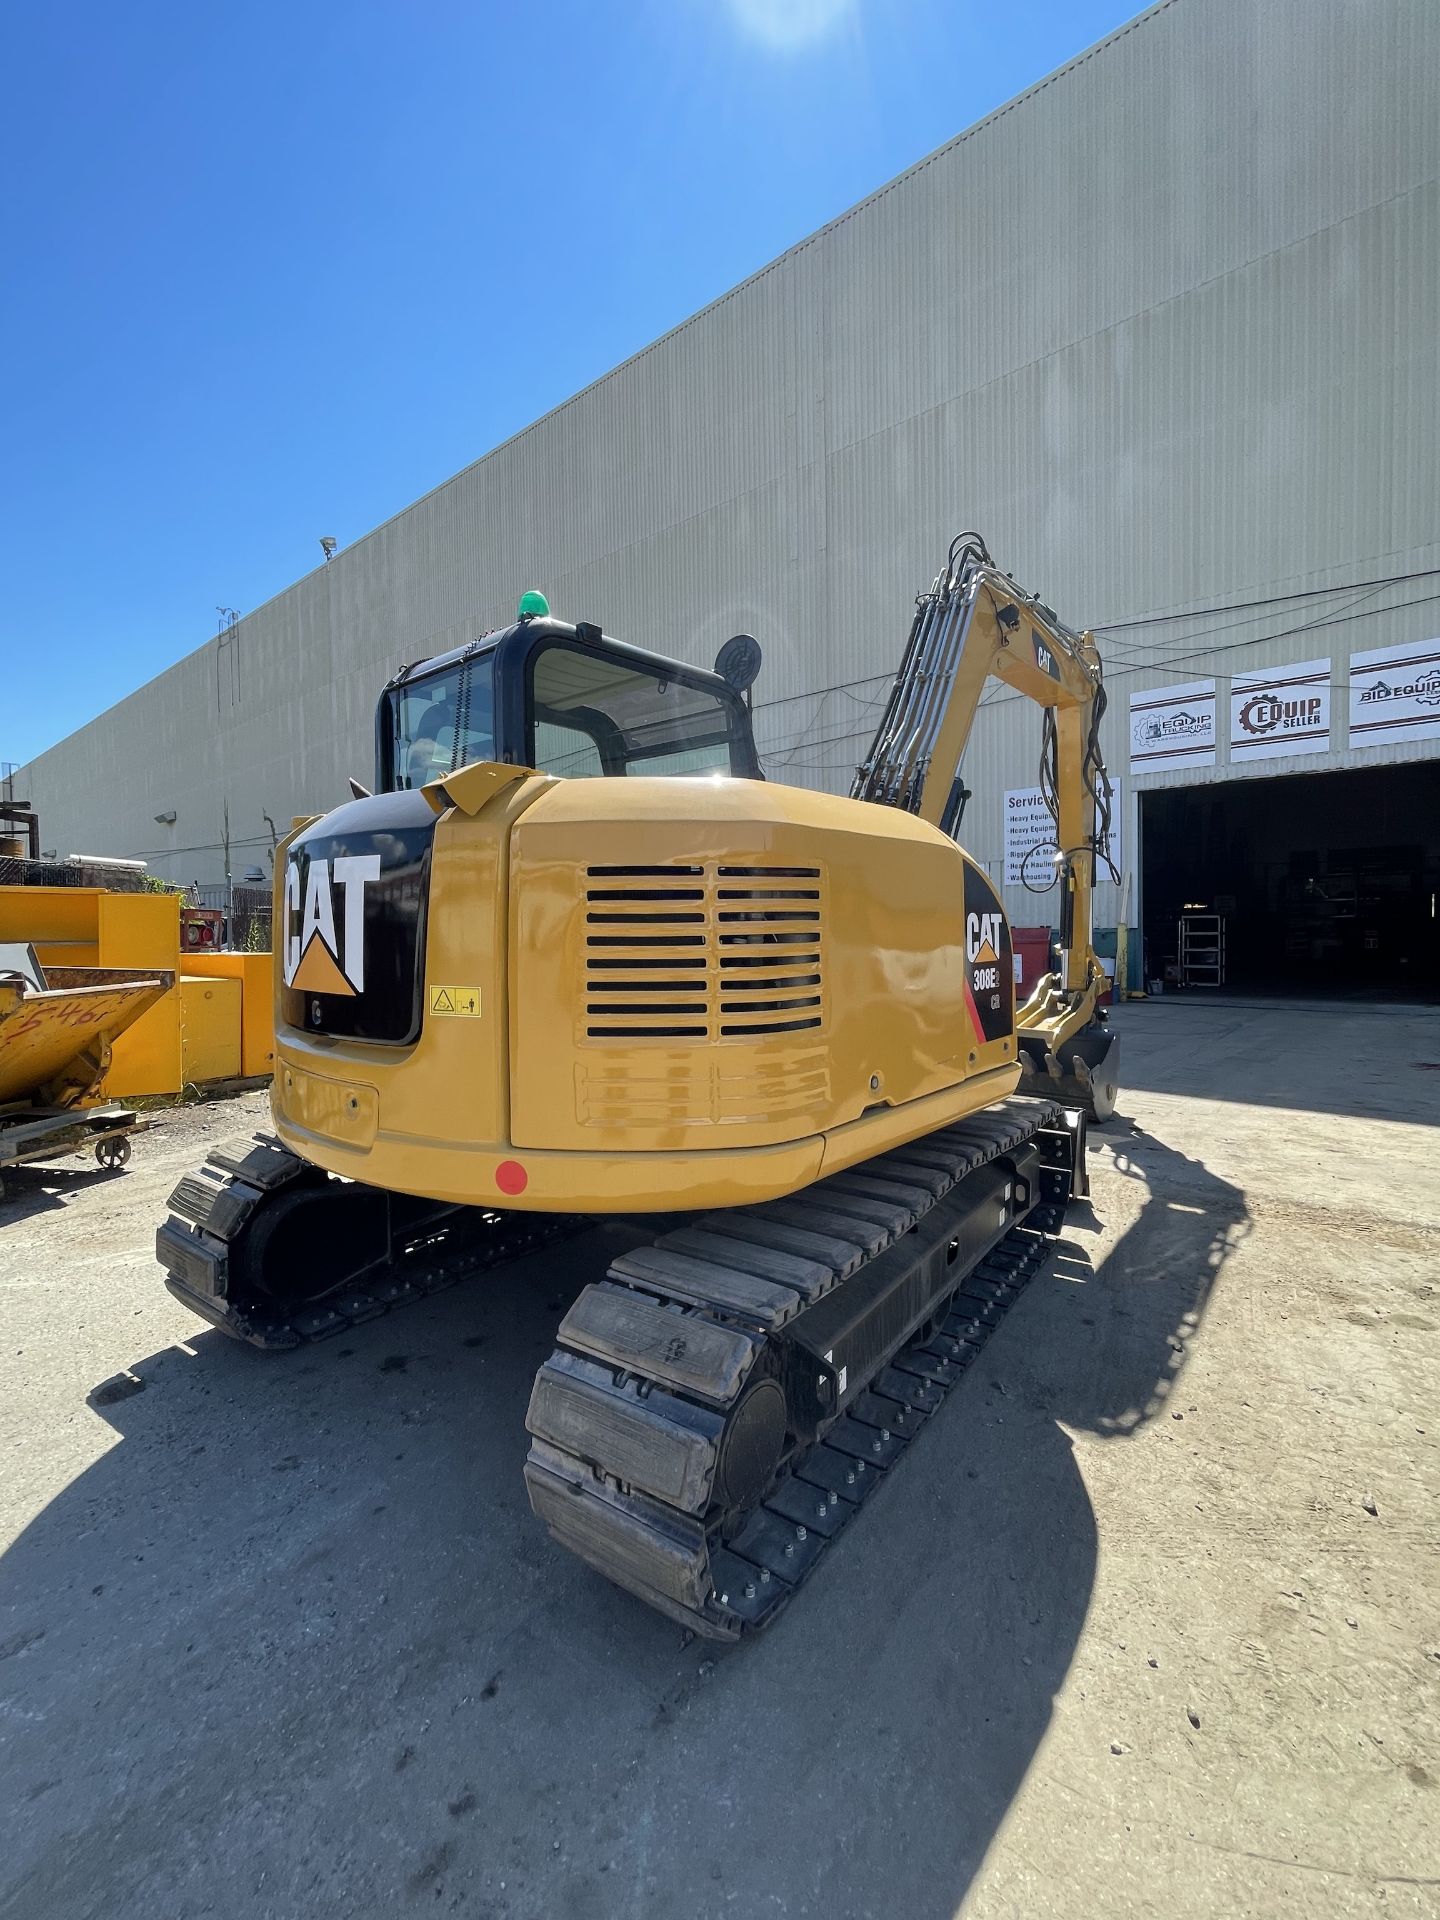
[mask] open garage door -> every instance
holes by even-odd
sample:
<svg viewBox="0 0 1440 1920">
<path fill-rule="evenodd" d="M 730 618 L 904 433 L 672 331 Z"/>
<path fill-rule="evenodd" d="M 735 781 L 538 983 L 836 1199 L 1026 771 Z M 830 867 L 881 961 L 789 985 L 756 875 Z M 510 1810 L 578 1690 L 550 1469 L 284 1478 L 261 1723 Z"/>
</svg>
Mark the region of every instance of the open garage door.
<svg viewBox="0 0 1440 1920">
<path fill-rule="evenodd" d="M 1141 794 L 1142 904 L 1148 973 L 1174 986 L 1184 962 L 1180 924 L 1188 916 L 1191 957 L 1208 956 L 1212 937 L 1224 956 L 1217 984 L 1229 989 L 1294 993 L 1368 992 L 1440 999 L 1440 760 L 1347 771 L 1239 780 Z M 1191 965 L 1190 985 L 1212 984 L 1205 966 Z"/>
</svg>

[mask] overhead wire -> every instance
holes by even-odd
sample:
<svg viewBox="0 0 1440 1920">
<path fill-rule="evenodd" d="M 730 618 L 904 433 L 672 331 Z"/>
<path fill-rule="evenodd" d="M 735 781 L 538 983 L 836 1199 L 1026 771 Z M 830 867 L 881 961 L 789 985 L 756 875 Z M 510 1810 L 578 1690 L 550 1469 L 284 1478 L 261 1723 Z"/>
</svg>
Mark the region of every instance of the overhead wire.
<svg viewBox="0 0 1440 1920">
<path fill-rule="evenodd" d="M 1137 640 L 1107 639 L 1106 651 L 1121 662 L 1109 675 L 1111 681 L 1264 645 L 1365 617 L 1366 612 L 1399 612 L 1440 598 L 1440 591 L 1418 595 L 1389 607 L 1373 609 L 1371 603 L 1389 588 L 1440 576 L 1440 567 L 1288 594 L 1094 626 L 1091 633 L 1111 636 L 1146 626 L 1194 621 L 1227 612 L 1244 612 L 1247 618 L 1175 637 L 1176 652 Z M 1109 851 L 1112 820 L 1112 792 L 1100 744 L 1100 728 L 1108 701 L 1103 682 L 1092 705 L 1082 763 L 1082 780 L 1095 809 L 1093 835 L 1088 849 L 1118 885 L 1120 877 Z M 820 750 L 867 737 L 861 730 L 813 738 L 833 694 L 842 692 L 858 699 L 858 689 L 888 679 L 882 674 L 819 690 L 819 703 L 806 726 L 784 743 L 766 749 L 767 761 L 797 771 L 830 770 L 835 758 L 798 760 L 803 749 Z M 1338 612 L 1327 606 L 1315 617 L 1272 633 L 1254 633 L 1216 647 L 1215 636 L 1262 623 L 1272 608 L 1346 593 L 1354 595 Z M 1053 712 L 1047 708 L 1044 714 L 1039 783 L 1048 810 L 1056 823 L 1055 853 L 1063 860 L 1059 845 L 1058 745 Z M 977 703 L 977 709 L 1024 697 L 1013 690 L 997 686 Z M 865 712 L 878 707 L 894 693 L 893 679 L 889 688 L 867 704 Z"/>
<path fill-rule="evenodd" d="M 1193 660 L 1202 660 L 1293 637 L 1298 634 L 1344 623 L 1354 619 L 1367 617 L 1369 609 L 1354 611 L 1356 603 L 1351 603 L 1351 611 L 1332 614 L 1269 634 L 1259 634 L 1220 646 L 1198 645 L 1191 652 L 1138 661 L 1123 662 L 1119 668 L 1106 674 L 1112 683 L 1141 672 L 1169 670 Z M 1375 613 L 1399 612 L 1440 599 L 1440 590 L 1398 603 L 1394 607 L 1373 609 Z M 1000 704 L 1007 700 L 1023 697 L 1006 688 L 996 688 L 977 704 L 982 707 Z M 1201 641 L 1206 635 L 1187 636 L 1187 640 Z"/>
<path fill-rule="evenodd" d="M 1142 616 L 1093 626 L 1091 632 L 1111 634 L 1130 628 L 1180 622 L 1220 613 L 1266 607 L 1291 601 L 1347 592 L 1360 588 L 1402 584 L 1412 580 L 1440 576 L 1440 566 L 1402 574 L 1266 596 L 1257 600 L 1227 603 L 1184 611 Z"/>
<path fill-rule="evenodd" d="M 774 764 L 788 764 L 796 753 L 804 746 L 825 745 L 825 740 L 813 740 L 808 737 L 811 729 L 819 723 L 829 696 L 821 705 L 808 727 L 789 739 L 767 745 L 764 749 L 767 759 Z M 861 717 L 874 711 L 882 705 L 886 696 L 882 693 L 870 700 L 856 717 Z M 834 736 L 829 738 L 862 737 L 871 730 L 866 728 L 857 733 Z"/>
<path fill-rule="evenodd" d="M 1222 613 L 1248 611 L 1251 617 L 1175 637 L 1174 645 L 1184 651 L 1158 652 L 1142 641 L 1107 639 L 1106 656 L 1120 664 L 1107 675 L 1112 682 L 1138 672 L 1165 670 L 1216 654 L 1226 654 L 1337 624 L 1357 615 L 1352 611 L 1386 588 L 1440 576 L 1439 567 L 1236 602 L 1222 603 L 1178 613 L 1164 613 L 1093 625 L 1090 630 L 1098 636 L 1111 636 L 1137 628 L 1194 621 Z M 1357 592 L 1363 596 L 1338 615 L 1327 608 L 1319 618 L 1268 634 L 1257 634 L 1220 646 L 1206 644 L 1216 636 L 1263 621 L 1266 609 L 1299 601 Z M 878 673 L 756 703 L 754 713 L 808 699 L 817 700 L 838 693 L 857 700 L 862 689 L 883 684 L 884 690 L 865 706 L 867 713 L 883 703 L 894 675 Z M 818 716 L 814 714 L 806 725 L 765 751 L 767 758 L 796 749 Z M 991 688 L 978 703 L 980 709 L 1023 697 L 1007 687 Z M 1440 598 L 1440 591 L 1407 599 L 1377 612 L 1399 612 Z M 805 740 L 804 745 L 824 744 Z"/>
<path fill-rule="evenodd" d="M 1228 622 L 1221 626 L 1202 629 L 1199 634 L 1189 634 L 1177 637 L 1174 645 L 1189 647 L 1195 640 L 1235 631 L 1241 627 L 1252 626 L 1268 617 L 1263 612 L 1239 621 Z M 1149 643 L 1129 641 L 1114 642 L 1106 639 L 1106 655 L 1114 658 L 1116 646 L 1125 650 L 1118 655 L 1123 662 L 1133 663 L 1148 651 Z M 1307 627 L 1334 623 L 1340 616 L 1325 608 L 1313 621 L 1305 621 L 1291 632 L 1304 631 Z M 1356 599 L 1347 603 L 1347 609 L 1374 599 L 1389 583 L 1358 591 Z M 1165 654 L 1155 658 L 1153 663 L 1159 668 L 1187 656 Z M 1249 640 L 1235 645 L 1260 644 L 1266 639 L 1278 636 L 1255 635 Z"/>
</svg>

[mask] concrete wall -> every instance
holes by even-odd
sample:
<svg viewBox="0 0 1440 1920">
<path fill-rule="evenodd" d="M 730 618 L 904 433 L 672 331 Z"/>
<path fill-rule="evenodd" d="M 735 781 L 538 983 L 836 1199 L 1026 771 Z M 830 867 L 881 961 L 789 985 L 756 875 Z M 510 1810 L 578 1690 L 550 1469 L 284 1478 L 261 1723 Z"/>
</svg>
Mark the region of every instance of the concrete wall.
<svg viewBox="0 0 1440 1920">
<path fill-rule="evenodd" d="M 865 747 L 908 626 L 912 602 L 960 525 L 979 526 L 1000 562 L 1077 624 L 1107 624 L 1438 567 L 1440 112 L 1432 0 L 1167 0 L 877 193 L 668 336 L 312 573 L 21 772 L 51 847 L 141 855 L 171 877 L 215 879 L 227 800 L 237 876 L 269 848 L 263 811 L 279 824 L 342 798 L 347 772 L 368 778 L 375 692 L 397 663 L 448 647 L 509 618 L 519 589 L 541 584 L 558 612 L 708 664 L 726 635 L 746 627 L 766 645 L 756 727 L 772 777 L 843 788 Z M 1125 719 L 1130 689 L 1432 635 L 1440 618 L 1424 582 L 1117 632 L 1110 644 L 1112 768 L 1127 773 Z M 1039 737 L 1032 708 L 992 695 L 968 759 L 967 843 L 998 872 L 1002 789 L 1032 782 Z M 1349 753 L 1305 759 L 1312 769 L 1387 756 Z M 1046 916 L 1015 890 L 1006 902 L 1021 922 Z"/>
</svg>

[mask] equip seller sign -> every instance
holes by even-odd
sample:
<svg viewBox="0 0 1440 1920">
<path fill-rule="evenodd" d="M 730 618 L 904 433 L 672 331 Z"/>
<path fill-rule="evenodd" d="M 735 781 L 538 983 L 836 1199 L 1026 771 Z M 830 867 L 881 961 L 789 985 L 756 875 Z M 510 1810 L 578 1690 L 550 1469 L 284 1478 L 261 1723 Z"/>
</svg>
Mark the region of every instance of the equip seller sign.
<svg viewBox="0 0 1440 1920">
<path fill-rule="evenodd" d="M 1231 684 L 1231 761 L 1242 761 L 1282 755 L 1324 751 L 1330 746 L 1330 664 L 1329 659 L 1234 675 Z"/>
<path fill-rule="evenodd" d="M 1440 639 L 1351 653 L 1350 660 L 1350 739 L 1352 746 L 1370 746 L 1440 736 Z"/>
</svg>

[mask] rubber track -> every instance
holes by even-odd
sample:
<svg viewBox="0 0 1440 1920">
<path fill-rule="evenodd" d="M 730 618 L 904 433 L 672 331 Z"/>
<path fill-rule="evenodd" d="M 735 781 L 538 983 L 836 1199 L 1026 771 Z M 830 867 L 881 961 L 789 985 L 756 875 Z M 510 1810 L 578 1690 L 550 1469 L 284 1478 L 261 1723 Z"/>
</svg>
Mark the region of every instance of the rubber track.
<svg viewBox="0 0 1440 1920">
<path fill-rule="evenodd" d="M 170 1291 L 187 1306 L 233 1337 L 266 1349 L 289 1349 L 328 1337 L 485 1272 L 578 1231 L 585 1223 L 569 1216 L 494 1212 L 480 1209 L 437 1209 L 440 1218 L 397 1235 L 392 1257 L 377 1259 L 329 1286 L 321 1297 L 289 1304 L 243 1285 L 244 1241 L 267 1205 L 305 1184 L 333 1189 L 336 1207 L 344 1207 L 355 1183 L 331 1182 L 269 1135 L 258 1134 L 214 1149 L 200 1171 L 181 1180 L 170 1196 L 171 1215 L 157 1231 L 156 1250 Z"/>
<path fill-rule="evenodd" d="M 711 1638 L 733 1640 L 772 1621 L 942 1404 L 1041 1264 L 1063 1220 L 1064 1202 L 1042 1198 L 963 1279 L 940 1330 L 911 1340 L 840 1400 L 840 1414 L 811 1447 L 790 1457 L 760 1503 L 728 1541 L 722 1537 L 721 1438 L 728 1414 L 775 1373 L 773 1334 L 898 1241 L 964 1178 L 1036 1137 L 1065 1129 L 1063 1110 L 1053 1103 L 1014 1098 L 782 1202 L 717 1213 L 613 1262 L 604 1284 L 589 1286 L 561 1323 L 559 1347 L 537 1376 L 527 1422 L 533 1440 L 525 1471 L 532 1506 L 559 1543 L 662 1612 Z M 1064 1193 L 1052 1166 L 1049 1193 Z"/>
</svg>

